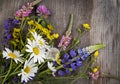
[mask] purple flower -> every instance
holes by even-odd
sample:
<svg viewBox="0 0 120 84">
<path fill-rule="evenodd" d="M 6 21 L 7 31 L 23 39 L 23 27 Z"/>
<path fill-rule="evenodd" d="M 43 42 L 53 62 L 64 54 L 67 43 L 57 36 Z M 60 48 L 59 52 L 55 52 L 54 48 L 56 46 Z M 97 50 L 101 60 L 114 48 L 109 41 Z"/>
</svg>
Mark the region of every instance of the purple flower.
<svg viewBox="0 0 120 84">
<path fill-rule="evenodd" d="M 92 78 L 93 80 L 97 80 L 99 76 L 99 73 L 101 72 L 98 71 L 94 73 L 93 72 L 89 72 L 89 74 Z"/>
<path fill-rule="evenodd" d="M 62 58 L 61 56 L 61 64 L 63 65 L 63 69 L 59 71 L 58 70 L 58 75 L 63 76 L 64 75 L 68 75 L 72 73 L 72 72 L 77 70 L 78 68 L 82 66 L 83 62 L 90 54 L 90 53 L 86 51 L 86 49 L 79 48 L 76 53 L 76 50 L 72 49 L 67 53 L 64 54 Z M 71 67 L 72 69 L 70 72 Z"/>
<path fill-rule="evenodd" d="M 85 48 L 81 49 L 83 48 L 78 48 L 78 53 L 83 61 L 91 54 L 87 51 L 86 50 Z"/>
<path fill-rule="evenodd" d="M 12 23 L 12 19 L 11 18 L 7 18 L 9 19 L 5 20 L 4 24 L 4 28 L 7 30 L 10 30 L 14 28 L 14 24 Z"/>
<path fill-rule="evenodd" d="M 66 60 L 64 59 L 60 60 L 63 62 L 61 63 L 66 63 Z"/>
<path fill-rule="evenodd" d="M 74 51 L 76 50 L 71 49 L 70 52 L 70 54 L 72 58 L 76 56 L 78 54 Z"/>
<path fill-rule="evenodd" d="M 65 72 L 61 70 L 58 70 L 58 75 L 61 76 L 65 76 Z"/>
<path fill-rule="evenodd" d="M 42 5 L 38 6 L 38 7 L 36 11 L 38 14 L 39 15 L 49 16 L 51 13 L 50 12 L 45 5 Z"/>
<path fill-rule="evenodd" d="M 78 66 L 78 67 L 82 66 L 82 61 L 76 61 L 76 66 Z"/>
<path fill-rule="evenodd" d="M 72 72 L 68 69 L 70 68 L 66 68 L 65 70 L 67 75 L 70 75 L 71 73 Z"/>
<path fill-rule="evenodd" d="M 18 80 L 18 76 L 16 76 L 13 78 L 14 82 L 14 83 L 18 83 L 19 79 Z"/>
<path fill-rule="evenodd" d="M 3 25 L 5 29 L 3 35 L 4 33 L 3 38 L 2 44 L 5 46 L 7 46 L 8 42 L 12 39 L 12 36 L 13 28 L 19 24 L 19 20 L 8 18 L 9 19 L 5 20 L 4 25 Z"/>
<path fill-rule="evenodd" d="M 76 62 L 75 64 L 74 62 L 70 64 L 72 69 L 74 70 L 72 71 L 76 71 L 77 69 Z"/>
<path fill-rule="evenodd" d="M 79 59 L 77 56 L 76 61 L 80 61 L 80 57 Z"/>
<path fill-rule="evenodd" d="M 10 34 L 9 35 L 8 33 L 7 38 L 9 41 L 12 37 L 12 35 Z"/>
<path fill-rule="evenodd" d="M 20 22 L 20 21 L 15 19 L 11 22 L 14 24 L 19 24 Z"/>
<path fill-rule="evenodd" d="M 69 56 L 69 54 L 67 53 L 65 54 L 64 55 L 64 59 L 68 60 Z"/>
<path fill-rule="evenodd" d="M 68 62 L 71 63 L 72 63 L 72 59 L 68 59 Z"/>
<path fill-rule="evenodd" d="M 60 41 L 58 45 L 58 47 L 61 47 L 64 51 L 66 48 L 70 43 L 71 37 L 68 37 L 63 35 L 61 40 Z"/>
<path fill-rule="evenodd" d="M 27 6 L 23 5 L 22 8 L 17 11 L 16 10 L 15 16 L 21 18 L 23 18 L 29 16 L 29 15 L 32 11 L 33 7 L 32 3 L 27 3 Z"/>
<path fill-rule="evenodd" d="M 83 56 L 81 58 L 83 61 L 87 59 L 85 58 L 87 57 Z"/>
<path fill-rule="evenodd" d="M 83 54 L 82 48 L 78 48 L 78 53 L 81 57 Z"/>
</svg>

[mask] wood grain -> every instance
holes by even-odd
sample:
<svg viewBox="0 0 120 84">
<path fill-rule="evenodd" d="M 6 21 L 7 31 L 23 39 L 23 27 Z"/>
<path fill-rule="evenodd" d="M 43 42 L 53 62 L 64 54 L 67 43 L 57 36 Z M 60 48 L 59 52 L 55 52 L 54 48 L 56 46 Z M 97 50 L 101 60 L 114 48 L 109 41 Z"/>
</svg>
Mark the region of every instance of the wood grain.
<svg viewBox="0 0 120 84">
<path fill-rule="evenodd" d="M 61 36 L 63 34 L 67 27 L 69 16 L 72 12 L 74 15 L 74 23 L 72 32 L 72 36 L 76 36 L 76 29 L 83 23 L 89 23 L 91 24 L 91 28 L 90 32 L 86 33 L 81 39 L 81 44 L 79 44 L 79 47 L 84 47 L 90 45 L 90 44 L 103 43 L 106 45 L 106 48 L 102 50 L 100 50 L 100 55 L 95 64 L 100 66 L 101 71 L 104 72 L 112 74 L 116 76 L 120 76 L 120 52 L 120 0 L 42 0 L 44 1 L 40 4 L 45 4 L 52 12 L 52 17 L 51 15 L 50 19 L 55 28 L 55 32 L 59 32 Z M 0 5 L 0 34 L 1 38 L 2 38 L 3 28 L 3 21 L 9 17 L 13 17 L 13 15 L 18 8 L 22 6 L 21 5 L 29 1 L 34 1 L 32 0 L 1 0 Z M 105 78 L 101 78 L 101 79 L 95 81 L 84 79 L 77 80 L 75 84 L 120 84 L 120 82 L 112 79 Z M 0 39 L 0 43 L 2 40 L 2 39 Z M 1 42 L 0 45 L 1 47 L 2 46 Z"/>
</svg>

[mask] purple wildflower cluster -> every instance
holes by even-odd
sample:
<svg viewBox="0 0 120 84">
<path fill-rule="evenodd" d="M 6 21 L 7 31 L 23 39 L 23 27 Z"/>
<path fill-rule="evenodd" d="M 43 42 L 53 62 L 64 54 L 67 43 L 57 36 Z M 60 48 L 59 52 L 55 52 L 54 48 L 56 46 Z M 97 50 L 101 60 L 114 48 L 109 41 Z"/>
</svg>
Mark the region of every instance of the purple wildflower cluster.
<svg viewBox="0 0 120 84">
<path fill-rule="evenodd" d="M 6 46 L 10 39 L 11 41 L 12 37 L 12 34 L 13 28 L 19 24 L 19 20 L 8 18 L 4 23 L 4 27 L 5 29 L 3 35 L 4 33 L 3 38 L 3 45 Z"/>
<path fill-rule="evenodd" d="M 47 17 L 51 14 L 50 12 L 45 5 L 42 5 L 38 6 L 38 7 L 36 11 L 38 14 L 39 15 L 43 15 Z"/>
<path fill-rule="evenodd" d="M 70 50 L 69 53 L 65 53 L 63 57 L 61 58 L 61 62 L 64 68 L 58 70 L 57 73 L 59 76 L 64 76 L 69 75 L 74 71 L 76 71 L 80 66 L 81 68 L 83 61 L 91 54 L 89 52 L 84 49 L 80 48 L 76 51 L 73 49 Z"/>
<path fill-rule="evenodd" d="M 23 5 L 22 8 L 17 11 L 16 10 L 15 16 L 21 18 L 23 18 L 29 16 L 29 15 L 32 11 L 33 7 L 32 3 L 27 3 L 27 6 Z"/>
</svg>

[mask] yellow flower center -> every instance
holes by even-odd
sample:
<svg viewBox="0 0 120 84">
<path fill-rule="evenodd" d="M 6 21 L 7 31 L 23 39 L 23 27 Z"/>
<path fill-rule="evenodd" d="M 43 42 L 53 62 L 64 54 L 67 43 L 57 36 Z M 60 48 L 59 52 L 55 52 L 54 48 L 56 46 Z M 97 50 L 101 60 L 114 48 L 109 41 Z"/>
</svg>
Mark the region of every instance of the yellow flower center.
<svg viewBox="0 0 120 84">
<path fill-rule="evenodd" d="M 27 66 L 26 67 L 24 70 L 27 74 L 30 72 L 30 68 L 31 67 Z"/>
<path fill-rule="evenodd" d="M 34 46 L 33 51 L 37 56 L 40 52 L 39 49 L 36 47 L 35 48 Z"/>
<path fill-rule="evenodd" d="M 8 55 L 12 58 L 17 58 L 17 56 L 13 53 L 9 53 Z"/>
</svg>

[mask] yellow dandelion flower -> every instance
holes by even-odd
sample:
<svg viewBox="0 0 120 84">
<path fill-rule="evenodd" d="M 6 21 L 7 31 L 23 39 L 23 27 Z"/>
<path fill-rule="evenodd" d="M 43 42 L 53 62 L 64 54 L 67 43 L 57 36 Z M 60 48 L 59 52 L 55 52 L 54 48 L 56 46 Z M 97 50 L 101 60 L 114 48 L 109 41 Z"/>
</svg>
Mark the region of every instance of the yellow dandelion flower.
<svg viewBox="0 0 120 84">
<path fill-rule="evenodd" d="M 98 49 L 96 52 L 95 50 L 94 57 L 97 58 L 99 54 Z"/>
<path fill-rule="evenodd" d="M 90 29 L 90 25 L 86 23 L 82 25 L 84 26 L 83 27 L 86 29 Z"/>
<path fill-rule="evenodd" d="M 57 34 L 53 34 L 53 37 L 57 39 L 59 36 L 58 32 Z"/>
</svg>

